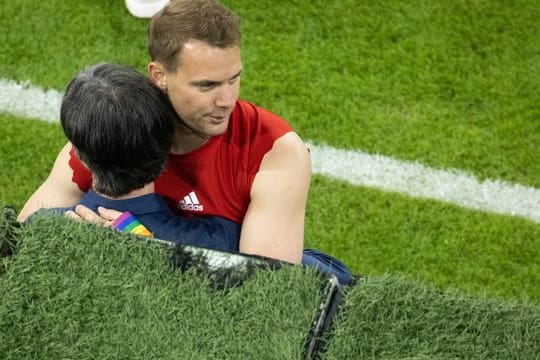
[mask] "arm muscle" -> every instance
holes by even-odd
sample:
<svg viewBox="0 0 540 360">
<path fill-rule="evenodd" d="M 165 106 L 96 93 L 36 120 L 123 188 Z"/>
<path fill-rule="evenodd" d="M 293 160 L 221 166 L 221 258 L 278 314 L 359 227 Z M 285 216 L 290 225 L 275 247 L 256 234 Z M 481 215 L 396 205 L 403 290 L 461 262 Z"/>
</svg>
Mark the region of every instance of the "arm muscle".
<svg viewBox="0 0 540 360">
<path fill-rule="evenodd" d="M 295 133 L 290 132 L 276 140 L 272 148 L 264 157 L 251 189 L 251 201 L 243 222 L 240 241 L 240 252 L 265 256 L 299 264 L 302 255 L 304 231 L 305 211 L 311 173 L 311 164 L 307 147 Z"/>
</svg>

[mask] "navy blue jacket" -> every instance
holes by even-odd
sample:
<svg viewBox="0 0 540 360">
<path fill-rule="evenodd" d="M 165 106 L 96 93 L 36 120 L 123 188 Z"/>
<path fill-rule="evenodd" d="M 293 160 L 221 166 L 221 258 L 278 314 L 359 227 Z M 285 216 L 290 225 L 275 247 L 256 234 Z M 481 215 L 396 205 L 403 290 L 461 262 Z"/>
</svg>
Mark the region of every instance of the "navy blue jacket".
<svg viewBox="0 0 540 360">
<path fill-rule="evenodd" d="M 155 238 L 172 241 L 184 245 L 191 245 L 226 251 L 238 251 L 241 225 L 220 217 L 206 217 L 186 218 L 176 215 L 170 210 L 161 196 L 156 194 L 149 194 L 127 199 L 115 200 L 104 197 L 91 190 L 78 203 L 96 211 L 99 206 L 124 212 L 128 211 L 133 215 L 147 228 L 152 232 Z"/>
</svg>

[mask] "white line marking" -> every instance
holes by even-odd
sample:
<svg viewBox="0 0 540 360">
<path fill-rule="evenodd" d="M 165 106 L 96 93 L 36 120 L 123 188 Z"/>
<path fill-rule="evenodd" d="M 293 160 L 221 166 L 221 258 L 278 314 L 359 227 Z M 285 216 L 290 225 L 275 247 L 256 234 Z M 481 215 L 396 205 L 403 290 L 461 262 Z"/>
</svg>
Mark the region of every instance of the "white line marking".
<svg viewBox="0 0 540 360">
<path fill-rule="evenodd" d="M 396 192 L 419 198 L 433 199 L 458 205 L 467 208 L 507 215 L 519 216 L 540 223 L 540 189 L 494 180 L 482 181 L 460 170 L 438 170 L 416 163 L 400 161 L 387 156 L 367 154 L 360 151 L 342 150 L 327 146 L 310 143 L 312 158 L 313 172 L 337 179 L 343 180 L 351 184 L 381 189 L 387 191 Z M 20 116 L 40 119 L 51 122 L 58 121 L 62 93 L 53 89 L 47 91 L 29 84 L 0 79 L 0 112 L 6 112 Z"/>
<path fill-rule="evenodd" d="M 45 90 L 39 87 L 33 86 L 27 82 L 19 83 L 10 80 L 0 79 L 0 111 L 10 113 L 18 116 L 38 119 L 50 122 L 59 121 L 59 113 L 62 95 L 61 92 L 54 90 Z"/>
<path fill-rule="evenodd" d="M 421 164 L 401 161 L 385 156 L 368 154 L 357 151 L 337 149 L 323 145 L 310 144 L 313 167 L 313 172 L 334 178 L 344 180 L 352 184 L 382 189 L 387 191 L 396 192 L 419 198 L 434 199 L 458 205 L 462 207 L 508 215 L 520 216 L 540 223 L 540 189 L 494 180 L 481 181 L 459 170 L 441 170 L 430 168 Z"/>
</svg>

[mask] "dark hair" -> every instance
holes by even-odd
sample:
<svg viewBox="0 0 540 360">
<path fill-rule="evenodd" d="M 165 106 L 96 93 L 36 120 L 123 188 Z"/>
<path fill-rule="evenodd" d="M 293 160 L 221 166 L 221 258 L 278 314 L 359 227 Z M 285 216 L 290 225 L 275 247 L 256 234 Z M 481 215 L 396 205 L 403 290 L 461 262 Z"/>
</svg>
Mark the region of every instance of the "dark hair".
<svg viewBox="0 0 540 360">
<path fill-rule="evenodd" d="M 172 141 L 176 114 L 166 96 L 145 77 L 132 68 L 110 63 L 104 63 L 87 68 L 76 75 L 68 84 L 61 105 L 60 119 L 65 134 L 74 147 L 79 158 L 94 175 L 94 190 L 105 195 L 115 197 L 124 195 L 153 181 L 163 170 Z"/>
<path fill-rule="evenodd" d="M 192 40 L 197 40 L 205 42 L 213 46 L 223 48 L 231 46 L 239 46 L 241 41 L 241 33 L 240 18 L 234 13 L 215 0 L 173 0 L 152 18 L 148 28 L 148 48 L 151 59 L 162 63 L 167 71 L 172 72 L 176 71 L 184 44 Z"/>
</svg>

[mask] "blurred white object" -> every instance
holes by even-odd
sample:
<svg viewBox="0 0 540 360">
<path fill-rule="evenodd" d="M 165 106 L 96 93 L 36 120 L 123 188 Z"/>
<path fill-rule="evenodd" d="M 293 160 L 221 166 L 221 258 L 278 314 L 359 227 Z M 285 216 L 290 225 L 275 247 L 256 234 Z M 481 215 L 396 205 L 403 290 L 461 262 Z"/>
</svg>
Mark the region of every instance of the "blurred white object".
<svg viewBox="0 0 540 360">
<path fill-rule="evenodd" d="M 132 15 L 139 18 L 150 18 L 156 13 L 164 7 L 170 0 L 125 0 L 126 7 L 130 13 Z"/>
</svg>

